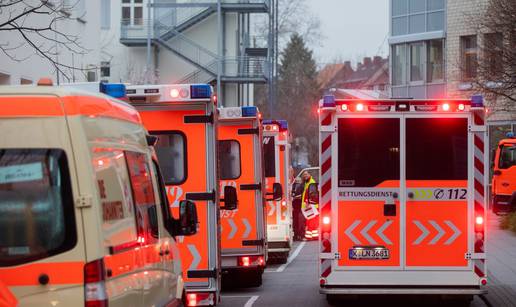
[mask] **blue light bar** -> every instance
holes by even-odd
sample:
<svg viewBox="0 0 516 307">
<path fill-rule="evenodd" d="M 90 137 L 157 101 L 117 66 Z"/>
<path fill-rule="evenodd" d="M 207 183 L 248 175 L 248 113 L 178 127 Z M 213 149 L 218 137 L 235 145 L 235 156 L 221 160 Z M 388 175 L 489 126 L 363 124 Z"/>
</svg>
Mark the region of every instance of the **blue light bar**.
<svg viewBox="0 0 516 307">
<path fill-rule="evenodd" d="M 242 109 L 242 117 L 256 117 L 258 112 L 257 107 L 253 106 L 243 106 Z"/>
<path fill-rule="evenodd" d="M 211 98 L 212 93 L 211 92 L 211 86 L 207 84 L 197 84 L 195 85 L 191 85 L 191 99 L 207 99 Z"/>
<path fill-rule="evenodd" d="M 509 138 L 514 138 L 515 136 L 513 132 L 507 132 L 506 137 Z"/>
<path fill-rule="evenodd" d="M 103 83 L 101 82 L 99 86 L 99 90 L 100 92 L 105 94 L 114 98 L 122 98 L 126 96 L 126 87 L 124 84 L 116 83 Z"/>
<path fill-rule="evenodd" d="M 279 120 L 277 121 L 280 127 L 280 130 L 285 131 L 283 130 L 288 130 L 288 124 L 287 120 Z"/>
<path fill-rule="evenodd" d="M 483 96 L 481 95 L 473 95 L 471 99 L 471 106 L 473 107 L 477 107 L 479 108 L 484 107 L 483 100 Z"/>
<path fill-rule="evenodd" d="M 331 108 L 336 106 L 335 97 L 334 95 L 325 95 L 323 98 L 323 107 L 326 108 Z"/>
</svg>

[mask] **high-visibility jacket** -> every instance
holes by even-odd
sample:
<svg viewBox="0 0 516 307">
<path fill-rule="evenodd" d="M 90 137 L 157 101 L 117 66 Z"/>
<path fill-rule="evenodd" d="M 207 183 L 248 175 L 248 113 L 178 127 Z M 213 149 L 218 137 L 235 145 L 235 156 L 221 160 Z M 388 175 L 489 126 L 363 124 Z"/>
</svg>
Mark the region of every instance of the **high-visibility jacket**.
<svg viewBox="0 0 516 307">
<path fill-rule="evenodd" d="M 310 180 L 306 182 L 305 182 L 303 191 L 302 196 L 302 209 L 304 209 L 305 208 L 307 203 L 308 203 L 308 199 L 309 195 L 308 190 L 309 185 L 313 183 L 315 184 L 315 179 L 314 181 L 313 177 L 310 177 Z M 319 206 L 315 205 L 317 209 L 317 207 Z"/>
</svg>

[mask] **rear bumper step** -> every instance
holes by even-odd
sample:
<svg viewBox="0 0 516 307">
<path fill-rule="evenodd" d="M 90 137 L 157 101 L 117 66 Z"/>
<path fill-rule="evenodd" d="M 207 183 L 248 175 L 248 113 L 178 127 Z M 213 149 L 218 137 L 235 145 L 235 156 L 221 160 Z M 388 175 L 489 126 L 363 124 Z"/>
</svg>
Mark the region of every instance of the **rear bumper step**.
<svg viewBox="0 0 516 307">
<path fill-rule="evenodd" d="M 342 287 L 336 288 L 328 287 L 320 288 L 320 294 L 351 295 L 480 295 L 488 293 L 486 289 L 476 288 L 456 288 L 458 287 L 450 288 L 445 288 L 447 287 L 439 288 L 384 288 L 348 288 Z"/>
</svg>

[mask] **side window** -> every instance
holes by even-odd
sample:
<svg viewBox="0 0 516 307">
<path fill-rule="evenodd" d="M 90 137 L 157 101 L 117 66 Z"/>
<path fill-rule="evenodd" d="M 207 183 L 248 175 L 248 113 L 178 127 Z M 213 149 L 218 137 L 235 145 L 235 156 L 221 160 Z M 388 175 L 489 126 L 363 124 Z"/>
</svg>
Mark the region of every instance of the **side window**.
<svg viewBox="0 0 516 307">
<path fill-rule="evenodd" d="M 222 140 L 224 141 L 219 141 L 218 145 L 219 167 L 221 175 L 221 180 L 231 180 L 239 178 L 241 175 L 241 162 L 240 143 L 235 140 Z"/>
<path fill-rule="evenodd" d="M 272 136 L 265 136 L 263 139 L 264 162 L 265 172 L 265 177 L 275 177 L 276 175 L 276 171 L 275 138 Z"/>
<path fill-rule="evenodd" d="M 167 131 L 165 132 L 152 132 L 152 134 L 158 137 L 158 141 L 155 147 L 158 158 L 163 174 L 163 179 L 167 185 L 176 185 L 184 183 L 187 178 L 187 149 L 186 138 L 183 133 L 175 131 Z"/>
<path fill-rule="evenodd" d="M 126 151 L 125 154 L 131 182 L 136 212 L 136 218 L 139 238 L 138 238 L 141 243 L 152 243 L 159 235 L 159 230 L 157 220 L 157 210 L 153 184 L 151 178 L 152 174 L 150 170 L 150 166 L 145 154 L 141 153 Z"/>
<path fill-rule="evenodd" d="M 338 146 L 339 150 L 338 163 L 338 171 L 339 187 L 374 187 L 388 180 L 400 180 L 400 158 L 399 154 L 400 144 L 400 120 L 388 118 L 343 118 L 338 120 Z"/>
<path fill-rule="evenodd" d="M 93 164 L 95 172 L 95 177 L 99 193 L 103 222 L 102 226 L 104 237 L 104 245 L 117 249 L 123 249 L 126 244 L 134 244 L 138 238 L 133 198 L 130 179 L 125 158 L 124 151 L 95 148 L 93 152 Z"/>
</svg>

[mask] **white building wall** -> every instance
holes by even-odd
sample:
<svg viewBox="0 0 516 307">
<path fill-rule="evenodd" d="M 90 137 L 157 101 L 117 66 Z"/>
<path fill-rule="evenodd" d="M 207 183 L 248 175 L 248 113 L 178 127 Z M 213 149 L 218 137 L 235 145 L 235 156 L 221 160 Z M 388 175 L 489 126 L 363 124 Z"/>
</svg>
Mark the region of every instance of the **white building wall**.
<svg viewBox="0 0 516 307">
<path fill-rule="evenodd" d="M 100 35 L 99 1 L 78 0 L 74 9 L 70 11 L 70 19 L 60 20 L 55 23 L 56 29 L 68 34 L 79 36 L 79 43 L 83 48 L 83 54 L 75 54 L 62 46 L 58 48 L 59 54 L 57 59 L 60 63 L 82 69 L 80 70 L 72 70 L 63 68 L 67 76 L 60 74 L 59 82 L 86 81 L 86 69 L 90 68 L 98 74 L 100 53 L 99 42 Z M 22 61 L 15 61 L 0 51 L 0 85 L 10 84 L 14 85 L 31 82 L 36 83 L 40 77 L 51 77 L 56 84 L 58 75 L 56 70 L 48 60 L 37 54 L 29 44 L 26 43 L 13 51 L 14 56 Z M 9 46 L 18 46 L 24 41 L 16 31 L 2 31 L 0 41 L 9 43 Z M 53 16 L 38 14 L 33 14 L 26 20 L 25 25 L 47 25 Z M 36 45 L 44 44 L 44 49 L 55 44 L 43 39 L 33 39 Z M 7 14 L 1 14 L 0 21 L 7 20 Z M 17 5 L 16 11 L 25 7 L 23 3 Z M 41 1 L 32 0 L 36 3 Z M 50 56 L 55 59 L 55 56 Z"/>
<path fill-rule="evenodd" d="M 110 4 L 111 17 L 109 29 L 103 29 L 101 36 L 101 61 L 107 61 L 111 63 L 111 72 L 109 78 L 101 78 L 113 82 L 120 82 L 137 83 L 148 82 L 149 78 L 145 78 L 147 62 L 147 47 L 128 47 L 120 43 L 121 28 L 120 24 L 121 18 L 121 0 L 112 0 Z M 199 70 L 199 68 L 161 46 L 153 46 L 151 59 L 153 68 L 156 74 L 155 83 L 175 83 L 187 76 Z M 195 42 L 214 54 L 218 53 L 218 30 L 217 15 L 213 14 L 198 24 L 188 29 L 182 33 L 190 40 Z M 239 55 L 238 22 L 238 13 L 227 13 L 225 17 L 224 34 L 224 54 L 228 57 L 235 57 Z M 241 86 L 240 94 L 245 101 L 239 101 L 239 86 L 235 84 L 224 84 L 223 95 L 221 102 L 226 106 L 234 106 L 253 103 L 253 86 Z M 144 37 L 146 32 L 146 21 L 142 27 L 135 27 L 135 31 L 139 31 Z M 147 10 L 145 0 L 143 18 L 147 19 Z M 180 42 L 180 38 L 173 38 L 168 42 L 173 45 L 175 40 Z M 231 65 L 228 65 L 227 69 L 232 69 Z"/>
</svg>

